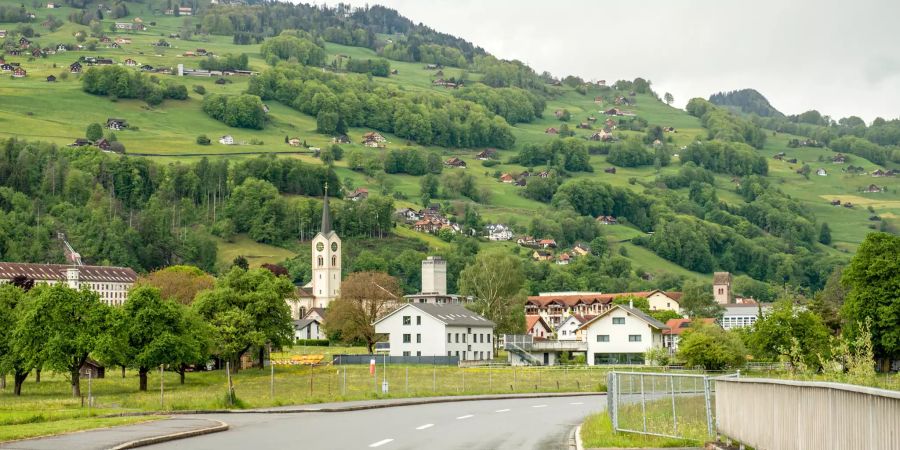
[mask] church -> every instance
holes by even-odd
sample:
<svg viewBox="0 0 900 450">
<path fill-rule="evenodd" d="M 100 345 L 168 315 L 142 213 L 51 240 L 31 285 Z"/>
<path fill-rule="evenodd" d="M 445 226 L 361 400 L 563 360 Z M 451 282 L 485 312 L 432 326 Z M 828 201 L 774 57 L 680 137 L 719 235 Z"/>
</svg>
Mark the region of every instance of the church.
<svg viewBox="0 0 900 450">
<path fill-rule="evenodd" d="M 312 240 L 311 253 L 312 278 L 310 282 L 296 290 L 296 298 L 287 299 L 291 312 L 292 318 L 296 320 L 303 317 L 314 308 L 327 308 L 332 301 L 339 296 L 341 283 L 341 272 L 342 246 L 341 240 L 332 227 L 327 186 L 326 184 L 323 205 L 321 228 Z"/>
</svg>

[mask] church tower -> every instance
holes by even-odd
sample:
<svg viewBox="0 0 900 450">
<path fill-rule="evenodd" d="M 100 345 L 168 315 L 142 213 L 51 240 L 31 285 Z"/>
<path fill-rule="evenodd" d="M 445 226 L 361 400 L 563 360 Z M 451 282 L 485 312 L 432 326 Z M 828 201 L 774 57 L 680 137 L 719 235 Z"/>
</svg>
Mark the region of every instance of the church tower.
<svg viewBox="0 0 900 450">
<path fill-rule="evenodd" d="M 312 293 L 314 298 L 313 307 L 327 308 L 332 300 L 339 296 L 341 281 L 341 239 L 332 229 L 327 186 L 326 182 L 323 206 L 321 230 L 312 240 Z"/>
</svg>

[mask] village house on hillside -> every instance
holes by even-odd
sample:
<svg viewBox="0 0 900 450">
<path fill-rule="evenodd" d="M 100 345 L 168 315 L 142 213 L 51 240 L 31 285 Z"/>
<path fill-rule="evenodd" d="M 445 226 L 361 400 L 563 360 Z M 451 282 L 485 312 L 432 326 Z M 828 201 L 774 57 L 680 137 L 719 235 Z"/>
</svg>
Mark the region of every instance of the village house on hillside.
<svg viewBox="0 0 900 450">
<path fill-rule="evenodd" d="M 383 143 L 387 142 L 386 138 L 379 133 L 375 132 L 366 132 L 362 137 L 362 141 L 364 146 L 373 148 L 384 147 Z"/>
<path fill-rule="evenodd" d="M 118 131 L 127 128 L 128 125 L 126 120 L 124 119 L 112 118 L 108 118 L 106 123 L 106 127 L 111 130 L 115 130 Z"/>
<path fill-rule="evenodd" d="M 464 161 L 457 157 L 452 157 L 448 159 L 444 162 L 445 166 L 457 168 L 466 168 L 467 166 L 468 165 Z"/>
<path fill-rule="evenodd" d="M 491 224 L 484 226 L 487 233 L 488 239 L 492 241 L 506 241 L 510 240 L 514 237 L 513 233 L 510 228 L 504 225 L 500 224 Z"/>
<path fill-rule="evenodd" d="M 234 145 L 235 142 L 233 136 L 229 135 L 225 135 L 221 137 L 220 136 L 219 142 L 220 144 L 227 145 Z"/>
<path fill-rule="evenodd" d="M 837 164 L 844 164 L 846 161 L 846 156 L 840 153 L 839 153 L 831 158 L 832 163 Z"/>
<path fill-rule="evenodd" d="M 668 310 L 679 312 L 681 308 L 679 302 L 682 294 L 677 292 L 654 290 L 649 291 L 614 293 L 584 292 L 558 292 L 542 293 L 536 296 L 529 296 L 525 305 L 525 314 L 540 314 L 554 327 L 559 326 L 565 316 L 570 314 L 589 315 L 599 314 L 610 308 L 615 298 L 632 296 L 647 299 L 651 310 Z"/>
<path fill-rule="evenodd" d="M 367 199 L 369 195 L 368 189 L 364 188 L 357 188 L 352 192 L 348 194 L 345 198 L 347 200 L 354 201 L 358 201 Z"/>
<path fill-rule="evenodd" d="M 476 159 L 484 161 L 487 160 L 496 158 L 497 150 L 492 148 L 488 148 L 480 152 L 476 155 Z"/>
<path fill-rule="evenodd" d="M 550 134 L 555 135 L 559 133 L 558 129 L 554 127 L 550 127 L 545 130 L 545 134 Z"/>
</svg>

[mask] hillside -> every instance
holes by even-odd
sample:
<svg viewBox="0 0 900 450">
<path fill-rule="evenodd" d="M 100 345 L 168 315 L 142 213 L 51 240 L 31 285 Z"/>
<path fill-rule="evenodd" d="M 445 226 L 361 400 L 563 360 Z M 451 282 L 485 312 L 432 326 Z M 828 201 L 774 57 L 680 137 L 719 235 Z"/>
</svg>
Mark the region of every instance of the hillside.
<svg viewBox="0 0 900 450">
<path fill-rule="evenodd" d="M 878 164 L 854 153 L 844 165 L 832 163 L 833 150 L 790 145 L 803 136 L 765 130 L 764 146 L 754 149 L 740 141 L 740 151 L 765 158 L 764 174 L 704 170 L 705 182 L 694 184 L 679 156 L 697 141 L 731 143 L 709 120 L 666 105 L 640 79 L 599 85 L 572 78 L 542 81 L 529 69 L 495 61 L 471 44 L 425 30 L 398 29 L 389 35 L 370 30 L 359 46 L 341 45 L 333 30 L 365 30 L 365 20 L 336 24 L 327 32 L 314 25 L 307 28 L 324 53 L 324 63 L 305 73 L 291 59 L 268 61 L 261 49 L 272 36 L 258 34 L 261 42 L 238 46 L 238 35 L 205 33 L 221 6 L 198 8 L 199 17 L 176 17 L 162 13 L 163 1 L 127 4 L 127 16 L 102 20 L 99 35 L 130 40 L 115 47 L 89 36 L 78 50 L 77 33 L 92 34 L 91 27 L 66 21 L 76 8 L 27 8 L 37 16 L 27 24 L 3 22 L 8 50 L 18 43 L 20 27 L 32 27 L 32 41 L 48 48 L 66 44 L 74 49 L 38 57 L 3 55 L 27 70 L 25 78 L 0 77 L 0 137 L 49 143 L 63 147 L 83 137 L 90 123 L 105 124 L 108 118 L 127 119 L 130 128 L 114 132 L 126 153 L 155 165 L 146 172 L 154 181 L 135 209 L 151 211 L 154 195 L 162 195 L 166 177 L 204 160 L 254 165 L 256 155 L 275 154 L 299 163 L 348 191 L 367 187 L 373 200 L 392 200 L 392 207 L 422 207 L 422 175 L 386 171 L 382 165 L 399 150 L 461 158 L 466 169 L 443 168 L 439 176 L 440 194 L 427 198 L 443 204 L 445 215 L 478 228 L 488 223 L 504 223 L 518 234 L 558 240 L 564 248 L 599 235 L 609 244 L 600 261 L 566 266 L 529 263 L 530 289 L 638 289 L 679 285 L 682 277 L 708 279 L 712 270 L 726 269 L 777 285 L 787 282 L 803 288 L 820 288 L 832 267 L 843 262 L 874 227 L 895 231 L 900 223 L 900 196 L 897 177 L 872 178 L 870 172 L 895 168 L 894 162 Z M 199 48 L 218 56 L 247 54 L 248 70 L 296 86 L 324 85 L 336 95 L 379 97 L 392 110 L 410 105 L 431 121 L 429 135 L 437 135 L 439 103 L 449 111 L 457 101 L 469 115 L 482 108 L 456 98 L 484 82 L 499 85 L 498 74 L 510 72 L 517 85 L 487 88 L 478 101 L 492 95 L 504 101 L 527 92 L 545 104 L 539 117 L 508 125 L 515 144 L 497 151 L 495 159 L 483 161 L 474 157 L 487 146 L 419 145 L 416 130 L 360 126 L 367 117 L 346 125 L 351 143 L 340 145 L 344 155 L 327 168 L 314 149 L 331 149 L 333 135 L 319 132 L 322 115 L 302 112 L 311 102 L 279 101 L 277 93 L 263 100 L 268 110 L 263 129 L 234 128 L 205 114 L 202 101 L 211 94 L 238 95 L 250 90 L 252 76 L 203 77 L 154 74 L 163 83 L 184 84 L 188 94 L 185 100 L 168 99 L 152 107 L 145 100 L 92 95 L 83 91 L 83 74 L 68 74 L 68 66 L 83 56 L 109 58 L 121 68 L 127 59 L 156 68 L 200 68 Z M 269 178 L 287 203 L 283 212 L 273 212 L 270 234 L 243 229 L 234 216 L 236 237 L 220 240 L 208 185 L 203 195 L 178 192 L 187 212 L 169 225 L 177 238 L 179 225 L 217 246 L 217 267 L 227 266 L 235 255 L 255 256 L 254 263 L 281 261 L 296 253 L 302 256 L 287 263 L 299 282 L 303 279 L 306 248 L 290 230 L 314 231 L 315 209 L 303 202 L 322 193 L 305 187 L 288 188 Z M 393 266 L 394 245 L 404 245 L 410 268 L 429 249 L 471 257 L 461 240 L 451 243 L 399 224 L 392 234 L 376 219 L 370 224 L 356 226 L 355 204 L 345 201 L 347 231 L 375 266 L 349 260 L 343 267 L 384 268 L 397 275 L 404 270 Z M 387 59 L 393 73 L 386 77 L 346 73 L 347 61 L 380 60 L 407 38 L 404 32 L 447 44 L 439 49 L 447 60 L 440 69 L 426 68 L 427 62 Z M 95 208 L 104 194 L 126 203 L 118 189 L 110 189 L 87 148 L 64 150 L 101 188 L 84 199 L 84 208 Z M 747 90 L 710 97 L 712 101 L 764 116 L 783 117 L 757 91 Z M 499 182 L 499 176 L 526 171 L 553 173 L 543 196 L 533 187 Z M 134 260 L 92 243 L 95 237 L 76 231 L 72 242 L 96 250 L 95 260 L 121 264 Z M 669 222 L 700 233 L 672 248 L 664 241 Z M 532 252 L 508 242 L 481 241 L 480 248 L 517 252 L 526 260 Z M 377 130 L 388 140 L 383 149 L 363 146 L 362 134 Z M 607 202 L 594 193 L 574 192 L 594 182 L 615 189 Z M 156 261 L 193 262 L 198 252 L 178 249 Z M 0 249 L 0 257 L 32 258 L 57 252 Z M 608 118 L 614 142 L 589 141 Z M 640 165 L 609 159 L 632 151 L 649 155 Z M 139 17 L 147 30 L 113 32 L 115 22 L 134 24 Z M 613 213 L 621 218 L 617 225 L 595 225 L 594 216 Z M 545 147 L 554 154 L 522 162 L 522 153 Z M 566 126 L 575 139 L 567 142 L 545 131 Z M 434 80 L 467 80 L 457 90 L 433 84 Z M 451 130 L 476 129 L 467 119 L 451 120 Z M 498 107 L 484 114 L 505 125 L 498 114 L 510 117 L 508 109 Z M 584 162 L 569 167 L 569 151 L 586 154 Z M 134 210 L 113 209 L 131 227 Z M 54 32 L 43 25 L 51 15 L 63 22 Z M 824 222 L 830 230 L 830 241 L 822 245 L 819 233 Z M 375 163 L 374 170 L 351 166 L 357 159 Z M 219 145 L 219 136 L 231 135 L 239 145 Z M 340 119 L 353 114 L 338 98 Z M 229 185 L 222 194 L 229 203 L 236 185 Z M 756 194 L 740 190 L 741 183 L 756 186 Z M 796 173 L 806 165 L 813 171 L 811 177 Z M 198 144 L 200 134 L 212 139 L 211 145 Z M 306 146 L 289 146 L 287 138 L 296 138 Z M 140 262 L 140 269 L 151 270 L 156 262 Z M 17 8 L 18 2 L 0 0 L 1 6 Z M 170 37 L 191 30 L 191 39 Z M 841 169 L 850 165 L 864 169 L 853 173 Z M 556 117 L 564 111 L 571 117 L 566 123 Z M 864 192 L 873 183 L 884 192 Z M 815 176 L 817 168 L 827 169 L 828 176 Z M 472 186 L 451 190 L 456 181 Z M 603 114 L 614 107 L 625 115 Z M 854 207 L 831 206 L 834 199 Z M 686 254 L 703 246 L 698 258 Z M 60 200 L 46 193 L 50 206 Z M 380 240 L 386 232 L 400 238 Z M 170 47 L 153 46 L 164 38 Z M 620 271 L 619 261 L 628 261 L 628 267 Z"/>
</svg>

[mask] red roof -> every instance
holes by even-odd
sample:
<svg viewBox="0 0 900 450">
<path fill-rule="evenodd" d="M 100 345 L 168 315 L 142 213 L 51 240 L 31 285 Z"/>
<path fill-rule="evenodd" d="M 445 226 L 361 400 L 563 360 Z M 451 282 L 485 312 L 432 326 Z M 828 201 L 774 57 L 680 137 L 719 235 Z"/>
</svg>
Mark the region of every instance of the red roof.
<svg viewBox="0 0 900 450">
<path fill-rule="evenodd" d="M 545 329 L 549 331 L 552 329 L 549 326 L 540 315 L 526 315 L 526 329 L 525 327 L 526 332 L 531 331 L 538 322 L 542 322 Z"/>
<path fill-rule="evenodd" d="M 646 298 L 655 293 L 659 292 L 677 301 L 681 298 L 682 292 L 667 292 L 654 290 L 650 291 L 615 293 L 601 294 L 603 293 L 595 293 L 568 295 L 549 295 L 529 296 L 527 303 L 539 306 L 545 306 L 551 303 L 558 303 L 567 306 L 573 306 L 579 304 L 592 304 L 596 303 L 607 304 L 611 303 L 613 299 L 624 296 L 632 296 Z"/>
<path fill-rule="evenodd" d="M 685 330 L 689 329 L 692 322 L 691 319 L 680 318 L 682 319 L 671 319 L 666 322 L 666 326 L 670 329 L 662 331 L 665 334 L 671 334 L 678 335 L 682 334 Z M 703 318 L 701 319 L 697 319 L 704 323 L 709 324 L 714 324 L 716 319 L 710 318 Z"/>
</svg>

